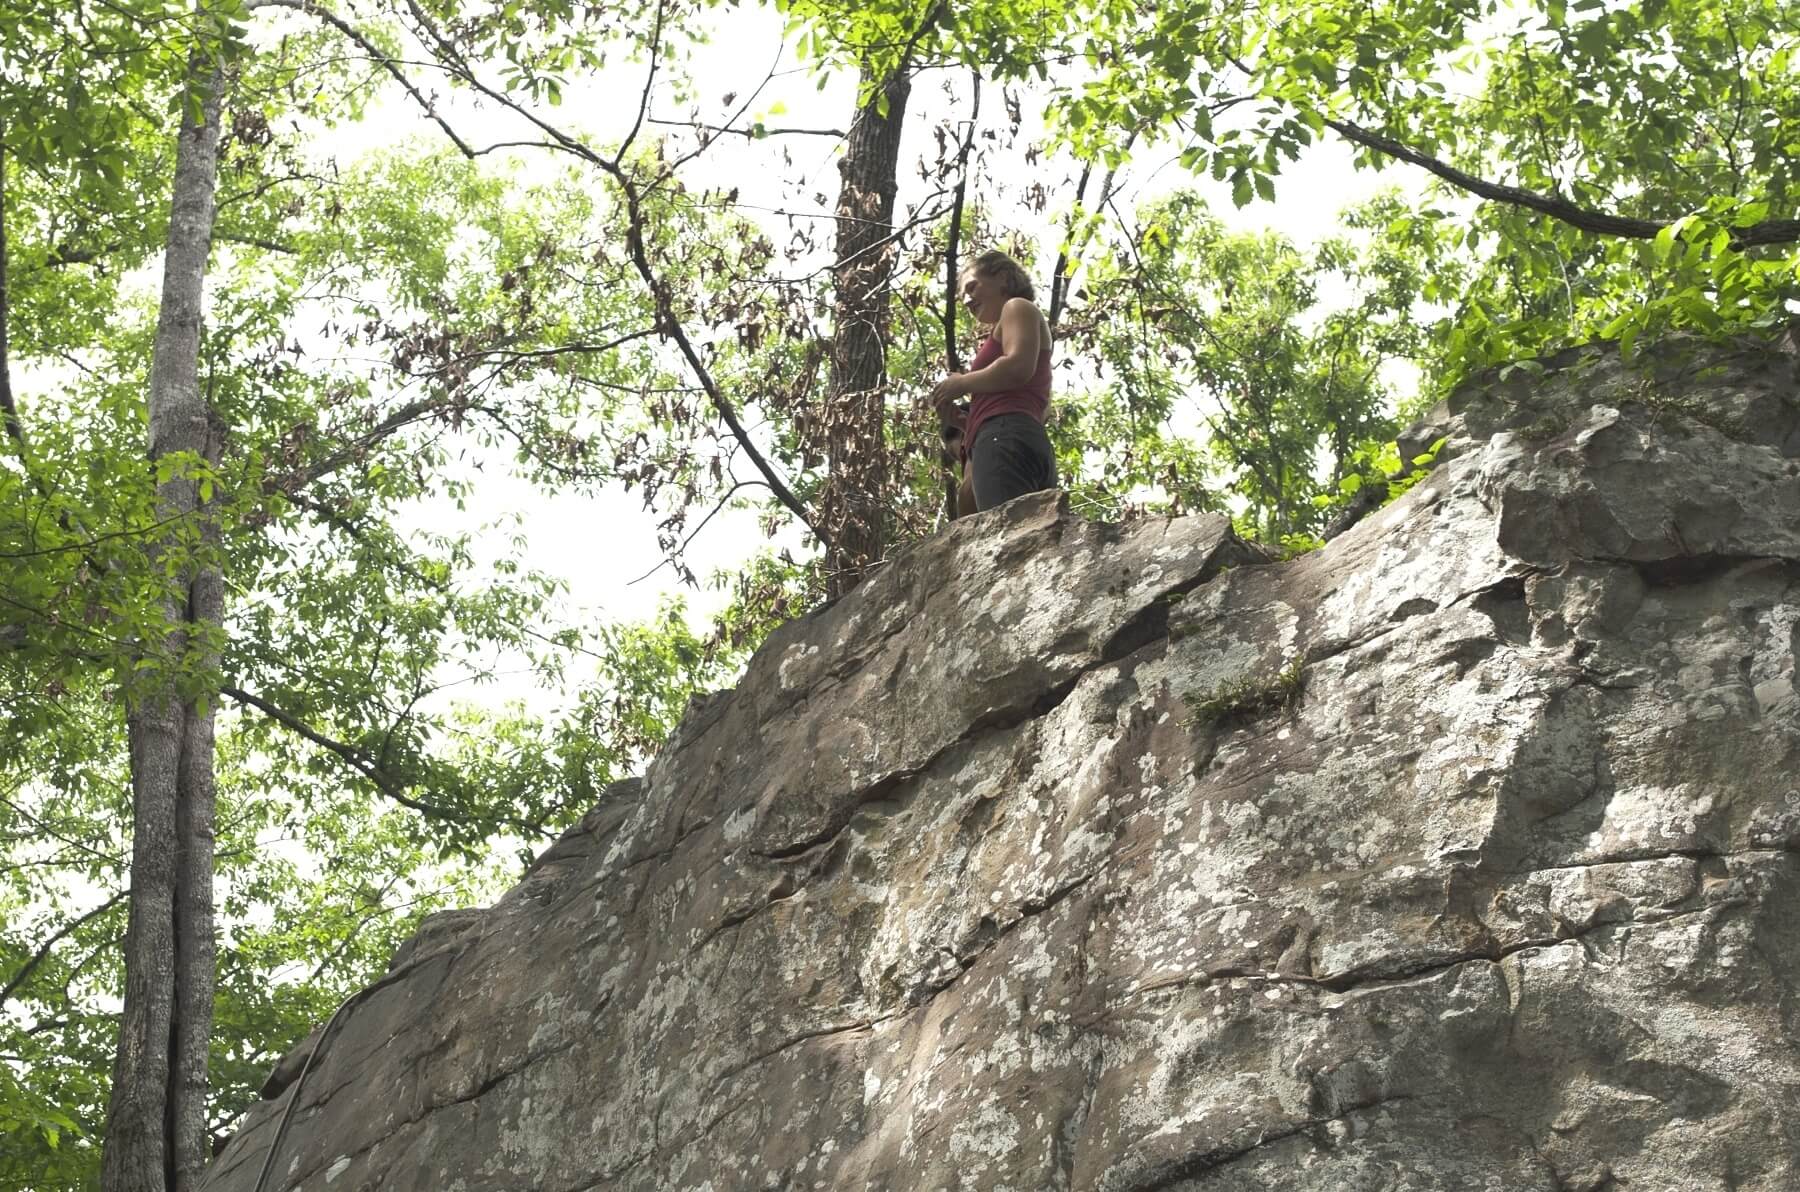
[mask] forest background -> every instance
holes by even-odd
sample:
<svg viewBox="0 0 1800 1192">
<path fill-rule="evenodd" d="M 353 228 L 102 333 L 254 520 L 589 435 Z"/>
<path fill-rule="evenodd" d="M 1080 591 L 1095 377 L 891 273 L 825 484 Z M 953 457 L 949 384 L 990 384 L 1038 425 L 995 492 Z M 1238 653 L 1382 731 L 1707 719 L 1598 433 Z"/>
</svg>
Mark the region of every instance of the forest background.
<svg viewBox="0 0 1800 1192">
<path fill-rule="evenodd" d="M 975 347 L 951 283 L 971 247 L 1008 246 L 1041 281 L 1061 360 L 1052 433 L 1074 509 L 1100 519 L 1217 509 L 1275 552 L 1310 550 L 1335 520 L 1404 484 L 1395 426 L 1481 369 L 1529 380 L 1545 352 L 1609 340 L 1629 358 L 1685 338 L 1775 336 L 1799 308 L 1797 19 L 1785 0 L 1469 2 L 1002 0 L 976 8 L 929 0 L 788 0 L 769 9 L 678 0 L 339 0 L 0 0 L 0 969 L 0 1189 L 188 1188 L 276 1058 L 379 971 L 426 912 L 485 901 L 664 740 L 691 694 L 728 684 L 767 629 L 845 591 L 944 523 L 948 475 L 916 396 Z M 661 602 L 628 620 L 594 609 L 601 575 L 617 610 L 635 535 L 655 544 L 641 585 Z M 1354 196 L 1325 234 L 1255 230 L 1237 211 L 1290 221 Z M 551 526 L 585 562 L 533 554 L 531 526 Z"/>
</svg>

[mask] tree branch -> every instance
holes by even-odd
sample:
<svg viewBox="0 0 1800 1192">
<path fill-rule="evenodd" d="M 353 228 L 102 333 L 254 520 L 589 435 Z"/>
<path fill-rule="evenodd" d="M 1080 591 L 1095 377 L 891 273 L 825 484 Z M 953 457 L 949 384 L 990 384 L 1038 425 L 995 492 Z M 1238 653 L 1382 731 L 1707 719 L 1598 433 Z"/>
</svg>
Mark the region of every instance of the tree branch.
<svg viewBox="0 0 1800 1192">
<path fill-rule="evenodd" d="M 763 79 L 741 99 L 736 108 L 726 119 L 727 127 L 733 126 L 746 113 L 775 77 L 783 47 L 778 47 Z M 710 146 L 711 140 L 702 138 L 692 149 L 668 162 L 647 190 L 655 190 L 676 173 L 683 165 L 696 158 Z M 622 158 L 615 157 L 616 163 Z"/>
<path fill-rule="evenodd" d="M 389 73 L 417 103 L 427 116 L 435 122 L 463 155 L 472 159 L 477 154 L 437 112 L 434 104 L 415 87 L 389 55 L 379 49 L 361 32 L 338 16 L 310 0 L 251 0 L 248 6 L 252 10 L 265 7 L 285 8 L 311 16 L 330 25 L 354 42 Z"/>
<path fill-rule="evenodd" d="M 286 254 L 297 254 L 300 250 L 291 244 L 265 238 L 226 231 L 215 231 L 214 241 L 230 243 Z"/>
<path fill-rule="evenodd" d="M 461 364 L 485 358 L 500 358 L 507 362 L 542 359 L 565 355 L 592 355 L 602 353 L 657 334 L 655 326 L 621 335 L 604 343 L 589 343 L 581 342 L 536 349 L 516 349 L 500 347 L 462 354 L 454 358 L 454 363 Z"/>
<path fill-rule="evenodd" d="M 654 25 L 649 45 L 649 66 L 640 97 L 640 104 L 632 126 L 617 148 L 612 159 L 615 165 L 620 164 L 641 130 L 648 112 L 659 63 L 667 0 L 658 0 Z"/>
<path fill-rule="evenodd" d="M 1047 321 L 1054 339 L 1061 315 L 1066 306 L 1069 288 L 1072 281 L 1070 256 L 1072 247 L 1077 256 L 1083 251 L 1093 236 L 1093 226 L 1089 227 L 1078 245 L 1072 244 L 1075 228 L 1075 213 L 1072 212 L 1063 247 L 1059 252 L 1052 279 L 1052 296 Z M 1110 166 L 1104 176 L 1096 211 L 1111 204 L 1118 167 Z M 1091 163 L 1084 166 L 1077 190 L 1076 201 L 1077 207 L 1084 201 L 1087 184 L 1091 175 Z M 1135 140 L 1137 130 L 1133 130 L 1124 144 L 1124 149 L 1128 151 Z"/>
<path fill-rule="evenodd" d="M 828 551 L 832 541 L 815 523 L 805 506 L 783 481 L 753 442 L 733 406 L 723 395 L 680 322 L 673 314 L 673 302 L 666 284 L 656 275 L 647 258 L 642 231 L 642 215 L 635 190 L 621 173 L 616 176 L 626 191 L 630 226 L 628 244 L 634 262 L 640 275 L 653 294 L 664 333 L 674 340 L 716 410 L 777 497 Z"/>
<path fill-rule="evenodd" d="M 1480 197 L 1533 210 L 1592 233 L 1638 239 L 1652 239 L 1670 223 L 1621 216 L 1583 208 L 1565 200 L 1483 179 L 1414 149 L 1394 139 L 1363 128 L 1348 121 L 1326 118 L 1324 124 L 1358 145 L 1421 167 L 1461 189 Z M 1732 246 L 1740 250 L 1755 246 L 1791 243 L 1800 239 L 1800 219 L 1771 219 L 1743 228 L 1731 229 Z"/>
<path fill-rule="evenodd" d="M 406 795 L 407 783 L 379 768 L 359 750 L 352 746 L 329 737 L 273 704 L 237 687 L 222 684 L 220 692 L 241 704 L 255 709 L 276 723 L 337 757 L 375 786 L 386 797 L 427 817 L 452 822 L 467 823 L 471 817 Z M 541 836 L 546 833 L 543 825 L 513 817 L 495 816 L 491 821 Z"/>
<path fill-rule="evenodd" d="M 339 531 L 365 547 L 372 545 L 366 532 L 348 517 L 301 493 L 283 493 L 288 501 L 312 514 L 328 528 Z M 448 597 L 454 595 L 451 584 L 425 574 L 406 560 L 382 550 L 376 557 L 381 565 L 432 591 Z M 604 656 L 582 646 L 566 643 L 527 625 L 507 622 L 526 636 L 562 650 L 598 659 Z"/>
<path fill-rule="evenodd" d="M 1085 200 L 1087 186 L 1091 177 L 1092 161 L 1084 163 L 1077 185 L 1075 200 L 1075 210 L 1071 211 L 1068 227 L 1052 273 L 1051 292 L 1047 321 L 1053 341 L 1065 302 L 1070 254 L 1070 246 L 1081 203 Z M 1098 206 L 1104 206 L 1104 201 Z"/>
<path fill-rule="evenodd" d="M 741 135 L 751 140 L 786 135 L 818 136 L 842 139 L 848 134 L 843 130 L 832 128 L 820 129 L 785 127 L 779 128 L 763 127 L 759 134 L 754 128 L 742 128 L 718 125 L 711 125 L 699 122 L 661 119 L 652 117 L 647 119 L 647 123 L 660 126 L 681 127 L 717 135 Z"/>
<path fill-rule="evenodd" d="M 86 553 L 92 548 L 104 542 L 147 535 L 173 524 L 193 517 L 196 511 L 192 510 L 173 514 L 146 525 L 97 535 L 78 541 L 70 542 L 55 546 L 23 551 L 0 551 L 0 559 L 19 559 L 48 556 L 75 551 L 82 552 L 89 561 L 93 562 L 92 556 Z"/>
<path fill-rule="evenodd" d="M 382 440 L 408 425 L 457 403 L 442 396 L 428 396 L 406 403 L 326 457 L 283 477 L 266 480 L 263 487 L 266 494 L 280 493 L 291 498 L 302 488 L 336 471 Z M 498 348 L 458 355 L 445 364 L 461 364 L 487 357 L 502 357 L 508 362 L 542 359 L 568 354 L 595 354 L 611 350 L 656 334 L 658 329 L 653 327 L 623 334 L 608 342 L 595 344 L 581 343 L 541 349 L 512 349 Z M 428 372 L 408 376 L 433 375 Z"/>
<path fill-rule="evenodd" d="M 938 0 L 927 11 L 918 27 L 911 35 L 905 45 L 900 59 L 892 73 L 901 74 L 911 70 L 914 56 L 925 34 L 938 23 L 947 9 L 949 0 Z M 882 78 L 875 90 L 884 89 L 888 81 Z"/>
<path fill-rule="evenodd" d="M 768 486 L 761 480 L 747 480 L 734 483 L 732 487 L 720 497 L 714 507 L 677 546 L 670 556 L 666 557 L 644 574 L 628 582 L 625 586 L 632 586 L 649 578 L 664 567 L 670 565 L 717 514 L 723 510 L 730 499 L 741 489 L 748 486 Z"/>
<path fill-rule="evenodd" d="M 966 197 L 969 158 L 976 135 L 981 95 L 981 76 L 978 70 L 971 70 L 972 92 L 967 134 L 958 150 L 956 163 L 957 175 L 944 254 L 945 272 L 945 290 L 942 316 L 945 341 L 946 370 L 953 373 L 964 371 L 956 337 L 956 306 L 962 218 Z M 939 417 L 939 469 L 945 522 L 956 520 L 960 509 L 960 488 L 953 445 L 960 441 L 962 430 L 950 421 L 946 409 L 937 410 Z"/>
<path fill-rule="evenodd" d="M 440 398 L 430 397 L 415 400 L 400 407 L 374 426 L 331 455 L 284 477 L 266 479 L 263 484 L 265 494 L 281 494 L 293 499 L 300 489 L 334 472 L 378 442 L 405 426 L 433 412 L 443 404 Z"/>
<path fill-rule="evenodd" d="M 129 895 L 130 889 L 126 887 L 98 906 L 66 924 L 63 928 L 45 940 L 5 986 L 0 988 L 0 1006 L 4 1004 L 46 958 L 53 947 L 84 925 L 111 910 Z"/>
</svg>

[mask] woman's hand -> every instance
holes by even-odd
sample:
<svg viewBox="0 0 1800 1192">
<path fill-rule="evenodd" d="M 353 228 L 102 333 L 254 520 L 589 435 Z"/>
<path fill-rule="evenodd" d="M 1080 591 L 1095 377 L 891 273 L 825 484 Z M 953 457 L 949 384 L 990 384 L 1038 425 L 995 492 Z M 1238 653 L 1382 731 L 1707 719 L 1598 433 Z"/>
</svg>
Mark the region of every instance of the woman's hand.
<svg viewBox="0 0 1800 1192">
<path fill-rule="evenodd" d="M 927 397 L 927 403 L 941 412 L 946 403 L 951 402 L 966 395 L 968 391 L 966 387 L 965 374 L 951 374 L 937 384 Z"/>
</svg>

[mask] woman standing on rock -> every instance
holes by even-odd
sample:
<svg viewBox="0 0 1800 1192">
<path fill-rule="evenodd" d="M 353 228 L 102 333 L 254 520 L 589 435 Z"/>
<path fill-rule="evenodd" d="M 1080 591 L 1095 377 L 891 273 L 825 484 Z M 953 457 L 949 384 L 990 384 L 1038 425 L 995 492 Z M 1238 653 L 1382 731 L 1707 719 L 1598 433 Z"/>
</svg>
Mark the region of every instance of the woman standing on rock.
<svg viewBox="0 0 1800 1192">
<path fill-rule="evenodd" d="M 976 510 L 986 510 L 1023 494 L 1056 487 L 1055 456 L 1044 427 L 1051 389 L 1051 337 L 1048 322 L 1035 304 L 1033 284 L 1018 263 L 1002 251 L 991 250 L 980 255 L 963 270 L 960 281 L 962 300 L 978 323 L 991 329 L 966 372 L 945 377 L 926 398 L 944 420 L 953 424 L 959 415 L 950 404 L 969 395 L 963 441 L 966 488 L 972 488 Z"/>
</svg>

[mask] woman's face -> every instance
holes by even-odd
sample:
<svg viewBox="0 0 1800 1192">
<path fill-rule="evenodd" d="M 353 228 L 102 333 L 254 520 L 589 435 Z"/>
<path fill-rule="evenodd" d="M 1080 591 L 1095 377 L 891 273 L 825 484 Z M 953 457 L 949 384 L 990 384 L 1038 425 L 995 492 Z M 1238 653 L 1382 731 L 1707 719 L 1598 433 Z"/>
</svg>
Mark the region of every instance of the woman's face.
<svg viewBox="0 0 1800 1192">
<path fill-rule="evenodd" d="M 997 278 L 984 275 L 978 270 L 970 268 L 961 275 L 960 287 L 963 304 L 980 323 L 991 323 L 996 322 L 1008 296 L 1001 289 Z"/>
</svg>

